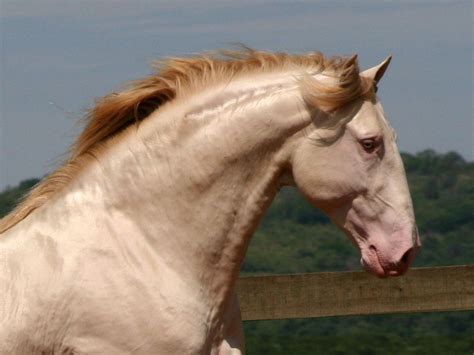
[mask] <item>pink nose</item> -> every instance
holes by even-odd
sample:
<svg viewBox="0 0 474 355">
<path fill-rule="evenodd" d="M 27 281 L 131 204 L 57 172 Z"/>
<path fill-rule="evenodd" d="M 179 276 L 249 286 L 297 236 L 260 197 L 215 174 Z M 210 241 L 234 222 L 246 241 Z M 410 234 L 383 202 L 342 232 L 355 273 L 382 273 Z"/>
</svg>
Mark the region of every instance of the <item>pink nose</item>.
<svg viewBox="0 0 474 355">
<path fill-rule="evenodd" d="M 416 226 L 413 228 L 412 235 L 413 245 L 406 250 L 402 255 L 400 259 L 394 262 L 392 262 L 386 271 L 388 275 L 395 276 L 403 275 L 408 269 L 412 263 L 417 253 L 421 247 L 421 243 Z"/>
<path fill-rule="evenodd" d="M 408 269 L 410 266 L 415 256 L 416 252 L 416 251 L 415 247 L 411 247 L 405 252 L 399 260 L 394 263 L 392 263 L 386 271 L 390 276 L 399 276 L 405 274 Z"/>
</svg>

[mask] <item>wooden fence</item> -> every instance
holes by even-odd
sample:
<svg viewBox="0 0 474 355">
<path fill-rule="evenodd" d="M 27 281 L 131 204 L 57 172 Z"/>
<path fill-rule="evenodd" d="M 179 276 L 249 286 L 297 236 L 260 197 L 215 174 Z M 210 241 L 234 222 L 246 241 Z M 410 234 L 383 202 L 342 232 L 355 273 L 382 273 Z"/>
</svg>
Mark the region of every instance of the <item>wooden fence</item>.
<svg viewBox="0 0 474 355">
<path fill-rule="evenodd" d="M 320 317 L 342 315 L 360 315 L 393 313 L 474 310 L 474 265 L 412 269 L 403 277 L 379 279 L 364 272 L 334 272 L 252 277 L 240 278 L 237 286 L 243 320 L 263 320 Z"/>
</svg>

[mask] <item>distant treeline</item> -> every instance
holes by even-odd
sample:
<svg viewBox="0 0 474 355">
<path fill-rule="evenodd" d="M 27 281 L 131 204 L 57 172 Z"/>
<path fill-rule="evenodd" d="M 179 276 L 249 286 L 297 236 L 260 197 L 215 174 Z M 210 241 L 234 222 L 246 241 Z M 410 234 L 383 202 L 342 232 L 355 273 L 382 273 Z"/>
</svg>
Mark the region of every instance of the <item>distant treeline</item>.
<svg viewBox="0 0 474 355">
<path fill-rule="evenodd" d="M 296 320 L 245 322 L 248 354 L 470 354 L 474 351 L 474 312 L 340 317 Z M 415 266 L 434 266 L 464 264 L 474 264 L 474 162 L 466 162 L 458 153 L 439 154 L 431 150 L 426 150 L 415 155 L 402 153 L 406 169 L 423 247 L 415 262 Z M 242 270 L 243 275 L 259 274 L 354 270 L 360 270 L 358 251 L 336 227 L 332 225 L 326 216 L 311 206 L 300 196 L 296 189 L 287 188 L 282 190 L 273 203 L 251 243 Z M 8 213 L 26 191 L 40 180 L 30 179 L 0 193 L 0 217 Z"/>
</svg>

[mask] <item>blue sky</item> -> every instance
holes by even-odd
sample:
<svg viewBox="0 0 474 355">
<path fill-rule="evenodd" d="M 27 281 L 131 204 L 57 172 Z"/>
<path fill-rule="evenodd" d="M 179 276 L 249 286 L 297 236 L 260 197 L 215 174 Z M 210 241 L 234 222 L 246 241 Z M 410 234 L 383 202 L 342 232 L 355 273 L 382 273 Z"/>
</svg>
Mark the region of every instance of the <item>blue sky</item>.
<svg viewBox="0 0 474 355">
<path fill-rule="evenodd" d="M 345 1 L 250 1 L 210 0 L 194 1 L 62 0 L 0 0 L 0 84 L 0 189 L 30 177 L 41 177 L 58 165 L 80 127 L 80 119 L 85 109 L 93 105 L 94 99 L 117 89 L 125 82 L 150 73 L 149 62 L 163 56 L 184 55 L 220 48 L 228 48 L 238 41 L 258 49 L 300 52 L 319 50 L 328 55 L 358 53 L 361 67 L 366 68 L 377 64 L 389 54 L 393 54 L 393 61 L 380 86 L 380 96 L 391 123 L 398 132 L 400 150 L 414 152 L 429 148 L 442 152 L 455 150 L 469 160 L 473 159 L 473 55 L 472 1 L 385 1 L 381 0 Z"/>
</svg>

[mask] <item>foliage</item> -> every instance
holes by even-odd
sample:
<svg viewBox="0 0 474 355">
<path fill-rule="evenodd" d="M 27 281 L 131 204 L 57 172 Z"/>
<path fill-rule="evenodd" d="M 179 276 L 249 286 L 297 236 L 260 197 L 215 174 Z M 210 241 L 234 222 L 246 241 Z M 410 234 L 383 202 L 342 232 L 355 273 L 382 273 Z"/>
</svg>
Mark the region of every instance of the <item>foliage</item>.
<svg viewBox="0 0 474 355">
<path fill-rule="evenodd" d="M 22 181 L 17 187 L 12 187 L 8 188 L 0 194 L 0 218 L 10 212 L 21 199 L 25 194 L 29 190 L 41 180 L 38 179 L 30 179 Z"/>
<path fill-rule="evenodd" d="M 248 354 L 471 354 L 474 349 L 474 312 L 453 312 L 446 313 L 340 317 L 294 320 L 246 322 L 245 327 Z M 402 154 L 412 195 L 423 247 L 415 262 L 415 266 L 434 266 L 464 264 L 474 264 L 473 212 L 474 208 L 474 163 L 465 161 L 458 153 L 438 154 L 430 149 L 414 155 Z M 331 224 L 327 217 L 312 207 L 293 189 L 283 189 L 275 200 L 251 243 L 242 270 L 242 274 L 286 273 L 349 270 L 360 269 L 358 252 L 341 232 Z M 5 215 L 25 192 L 39 180 L 29 179 L 0 193 L 0 216 Z"/>
</svg>

